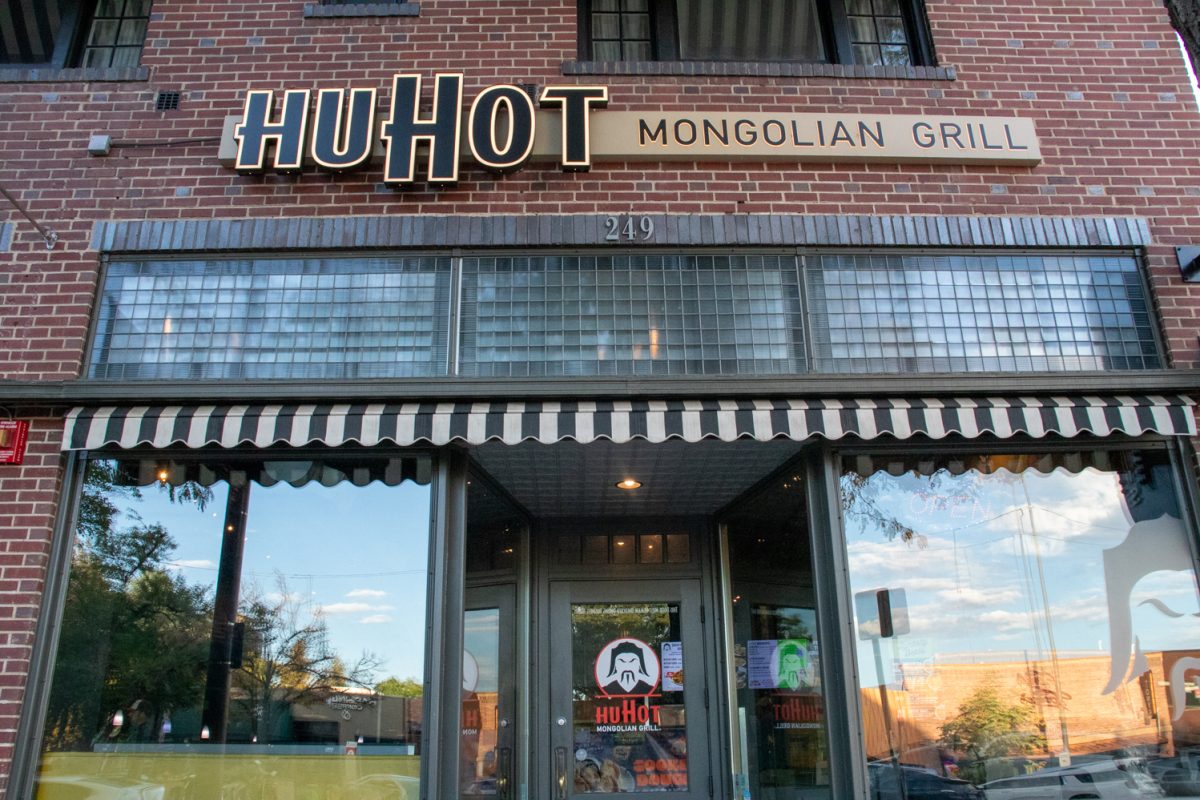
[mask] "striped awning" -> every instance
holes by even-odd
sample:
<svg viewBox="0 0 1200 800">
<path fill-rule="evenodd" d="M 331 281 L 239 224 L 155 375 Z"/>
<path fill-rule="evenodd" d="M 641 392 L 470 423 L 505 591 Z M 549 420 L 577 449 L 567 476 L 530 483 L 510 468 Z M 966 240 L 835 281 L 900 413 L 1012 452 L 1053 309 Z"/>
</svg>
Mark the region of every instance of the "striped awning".
<svg viewBox="0 0 1200 800">
<path fill-rule="evenodd" d="M 953 435 L 966 437 L 1061 436 L 1124 434 L 1197 435 L 1192 399 L 1184 396 L 1126 395 L 1118 396 L 999 397 L 900 399 L 727 399 L 500 402 L 425 402 L 370 404 L 135 406 L 73 409 L 66 419 L 63 449 L 90 450 L 111 446 L 255 447 L 394 443 L 398 445 L 537 441 L 542 443 L 645 440 L 650 442 L 715 440 L 830 439 L 928 436 L 937 439 Z"/>
</svg>

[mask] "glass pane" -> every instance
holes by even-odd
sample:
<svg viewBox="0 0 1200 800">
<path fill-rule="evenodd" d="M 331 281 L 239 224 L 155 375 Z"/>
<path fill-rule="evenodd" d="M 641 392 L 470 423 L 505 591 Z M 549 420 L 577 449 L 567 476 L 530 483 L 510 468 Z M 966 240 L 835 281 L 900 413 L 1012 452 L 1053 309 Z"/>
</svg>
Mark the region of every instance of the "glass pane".
<svg viewBox="0 0 1200 800">
<path fill-rule="evenodd" d="M 463 795 L 497 795 L 499 749 L 500 647 L 500 610 L 496 608 L 465 611 L 460 760 L 460 790 Z"/>
<path fill-rule="evenodd" d="M 648 61 L 653 59 L 652 49 L 649 42 L 625 42 L 622 47 L 623 58 L 628 61 Z"/>
<path fill-rule="evenodd" d="M 119 47 L 112 50 L 112 57 L 111 66 L 115 68 L 132 67 L 136 67 L 139 63 L 141 47 Z"/>
<path fill-rule="evenodd" d="M 558 563 L 566 565 L 578 564 L 580 561 L 580 549 L 581 541 L 580 537 L 572 535 L 558 536 L 557 557 Z"/>
<path fill-rule="evenodd" d="M 854 44 L 852 47 L 855 54 L 855 59 L 856 63 L 866 65 L 879 65 L 883 62 L 879 47 L 873 44 Z"/>
<path fill-rule="evenodd" d="M 619 14 L 597 13 L 592 15 L 592 35 L 594 39 L 619 39 L 621 34 Z"/>
<path fill-rule="evenodd" d="M 1180 516 L 1170 464 L 1161 452 L 1099 450 L 1005 455 L 858 457 L 845 460 L 841 485 L 856 622 L 863 719 L 873 790 L 887 794 L 901 781 L 946 795 L 967 796 L 968 784 L 983 788 L 988 797 L 1080 797 L 1111 781 L 1123 798 L 1162 796 L 1154 775 L 1188 768 L 1180 757 L 1200 745 L 1200 733 L 1187 716 L 1196 692 L 1189 671 L 1200 663 L 1200 615 L 1190 536 Z"/>
<path fill-rule="evenodd" d="M 125 13 L 127 17 L 137 16 L 144 17 L 148 17 L 150 12 L 151 0 L 126 0 Z"/>
<path fill-rule="evenodd" d="M 690 554 L 690 537 L 685 534 L 670 534 L 666 536 L 667 544 L 667 550 L 668 554 L 667 559 L 668 563 L 688 563 L 691 561 Z"/>
<path fill-rule="evenodd" d="M 876 40 L 872 17 L 863 17 L 855 16 L 849 18 L 851 35 L 851 39 L 856 42 L 872 42 Z"/>
<path fill-rule="evenodd" d="M 231 379 L 393 377 L 444 374 L 448 368 L 449 258 L 315 258 L 287 259 L 211 260 L 114 262 L 104 281 L 91 375 L 111 379 Z"/>
<path fill-rule="evenodd" d="M 902 18 L 881 17 L 876 20 L 876 25 L 878 33 L 878 41 L 883 43 L 900 44 L 904 44 L 908 41 Z"/>
<path fill-rule="evenodd" d="M 809 294 L 815 312 L 812 332 L 816 370 L 847 373 L 902 372 L 1058 371 L 1156 368 L 1160 363 L 1150 320 L 1152 316 L 1135 259 L 1116 256 L 993 256 L 823 255 L 808 258 Z"/>
<path fill-rule="evenodd" d="M 642 535 L 638 537 L 639 551 L 639 561 L 642 563 L 662 563 L 664 559 L 663 537 L 660 535 Z"/>
<path fill-rule="evenodd" d="M 683 690 L 684 666 L 678 603 L 615 603 L 611 604 L 577 604 L 571 606 L 574 757 L 573 794 L 628 792 L 675 792 L 688 790 L 687 743 Z"/>
<path fill-rule="evenodd" d="M 586 536 L 583 540 L 583 564 L 605 564 L 609 563 L 609 540 L 607 536 Z"/>
<path fill-rule="evenodd" d="M 492 488 L 491 484 L 473 475 L 467 484 L 468 507 L 466 553 L 466 571 L 468 576 L 480 573 L 509 571 L 514 570 L 518 559 L 518 548 L 525 521 L 506 495 Z M 578 561 L 578 544 L 574 555 Z"/>
<path fill-rule="evenodd" d="M 828 740 L 817 634 L 817 614 L 803 483 L 794 477 L 776 482 L 732 512 L 726 522 L 732 595 L 727 599 L 733 625 L 732 657 L 738 739 L 735 761 L 738 785 L 752 797 L 831 798 Z"/>
<path fill-rule="evenodd" d="M 117 43 L 123 45 L 136 45 L 139 49 L 145 38 L 146 27 L 147 23 L 146 20 L 124 20 L 121 25 Z"/>
<path fill-rule="evenodd" d="M 824 44 L 816 0 L 744 0 L 738 3 L 723 3 L 712 0 L 676 0 L 680 55 L 685 60 L 768 61 L 772 60 L 814 62 L 825 60 Z"/>
<path fill-rule="evenodd" d="M 649 40 L 650 34 L 649 16 L 645 14 L 625 14 L 621 16 L 622 33 L 622 37 L 626 39 L 645 40 Z"/>
<path fill-rule="evenodd" d="M 117 17 L 121 16 L 124 10 L 124 0 L 100 0 L 96 8 L 95 17 Z"/>
<path fill-rule="evenodd" d="M 463 343 L 459 368 L 463 374 L 482 376 L 593 375 L 780 374 L 805 370 L 803 336 L 796 261 L 788 256 L 607 255 L 463 259 Z"/>
<path fill-rule="evenodd" d="M 361 487 L 343 479 L 351 466 L 311 461 L 220 464 L 96 461 L 88 466 L 48 706 L 38 784 L 39 798 L 121 796 L 142 797 L 376 796 L 382 792 L 418 794 L 420 786 L 429 487 L 379 480 Z M 383 473 L 369 459 L 355 462 L 363 477 Z"/>
<path fill-rule="evenodd" d="M 112 45 L 116 43 L 117 34 L 120 23 L 118 20 L 111 20 L 97 19 L 93 23 L 88 40 L 88 45 Z"/>
<path fill-rule="evenodd" d="M 618 61 L 622 60 L 622 50 L 621 43 L 617 41 L 597 41 L 593 43 L 593 58 L 598 61 Z"/>
<path fill-rule="evenodd" d="M 109 67 L 113 56 L 113 50 L 110 48 L 89 48 L 85 50 L 84 55 L 81 61 L 81 66 L 85 68 L 105 68 Z"/>
<path fill-rule="evenodd" d="M 615 536 L 612 540 L 612 563 L 617 564 L 631 564 L 636 563 L 637 552 L 636 547 L 636 537 L 632 536 Z"/>
<path fill-rule="evenodd" d="M 887 45 L 881 46 L 883 64 L 887 66 L 905 66 L 910 64 L 910 51 L 907 46 Z"/>
</svg>

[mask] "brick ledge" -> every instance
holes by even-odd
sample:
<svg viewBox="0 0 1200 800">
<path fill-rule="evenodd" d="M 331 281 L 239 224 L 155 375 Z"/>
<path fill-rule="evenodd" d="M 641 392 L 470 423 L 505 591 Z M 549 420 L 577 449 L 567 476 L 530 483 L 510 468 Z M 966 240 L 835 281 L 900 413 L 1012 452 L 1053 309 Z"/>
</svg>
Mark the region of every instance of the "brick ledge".
<svg viewBox="0 0 1200 800">
<path fill-rule="evenodd" d="M 601 61 L 567 61 L 562 64 L 563 75 L 608 75 L 778 77 L 823 77 L 865 79 L 942 80 L 956 80 L 955 67 L 899 66 L 884 66 L 767 62 L 658 61 L 605 62 Z"/>
</svg>

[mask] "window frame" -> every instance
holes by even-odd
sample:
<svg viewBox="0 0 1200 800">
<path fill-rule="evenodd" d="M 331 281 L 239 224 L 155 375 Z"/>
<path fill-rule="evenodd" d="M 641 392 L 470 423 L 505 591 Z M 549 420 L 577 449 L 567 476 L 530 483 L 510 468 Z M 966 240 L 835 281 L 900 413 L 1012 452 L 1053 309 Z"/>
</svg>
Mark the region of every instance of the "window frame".
<svg viewBox="0 0 1200 800">
<path fill-rule="evenodd" d="M 674 0 L 649 0 L 653 62 L 673 62 L 715 64 L 749 63 L 811 64 L 878 67 L 887 65 L 860 65 L 854 59 L 846 0 L 817 0 L 817 13 L 827 57 L 822 61 L 745 59 L 734 61 L 699 59 L 682 59 L 679 52 L 678 28 Z M 899 0 L 908 43 L 910 62 L 906 67 L 932 67 L 937 65 L 924 0 Z M 577 5 L 578 57 L 581 61 L 595 62 L 592 43 L 591 0 L 581 0 Z M 618 63 L 644 63 L 623 61 Z"/>
<path fill-rule="evenodd" d="M 149 79 L 149 71 L 142 63 L 148 36 L 144 36 L 139 50 L 138 64 L 131 66 L 84 67 L 80 66 L 98 0 L 74 0 L 63 4 L 61 21 L 50 58 L 40 62 L 12 62 L 0 63 L 0 83 L 95 81 L 144 81 Z M 153 20 L 153 5 L 151 5 L 147 21 L 147 35 Z"/>
<path fill-rule="evenodd" d="M 440 780 L 456 774 L 445 770 L 457 765 L 457 726 L 436 724 L 437 718 L 456 719 L 460 704 L 457 681 L 446 682 L 443 676 L 461 674 L 462 631 L 467 463 L 464 454 L 431 447 L 399 447 L 381 445 L 361 450 L 376 456 L 392 453 L 429 458 L 431 465 L 429 489 L 428 548 L 425 624 L 423 717 L 431 723 L 422 727 L 420 775 L 423 796 L 437 797 Z M 347 448 L 291 447 L 275 450 L 244 447 L 208 449 L 173 447 L 124 449 L 117 447 L 65 452 L 58 507 L 46 550 L 44 587 L 36 599 L 36 615 L 28 635 L 31 640 L 25 690 L 19 709 L 7 787 L 12 796 L 33 797 L 45 739 L 45 728 L 66 603 L 87 468 L 90 461 L 152 457 L 198 463 L 254 463 L 278 457 L 282 460 L 299 461 L 326 456 Z M 457 651 L 443 648 L 443 643 L 458 641 Z"/>
</svg>

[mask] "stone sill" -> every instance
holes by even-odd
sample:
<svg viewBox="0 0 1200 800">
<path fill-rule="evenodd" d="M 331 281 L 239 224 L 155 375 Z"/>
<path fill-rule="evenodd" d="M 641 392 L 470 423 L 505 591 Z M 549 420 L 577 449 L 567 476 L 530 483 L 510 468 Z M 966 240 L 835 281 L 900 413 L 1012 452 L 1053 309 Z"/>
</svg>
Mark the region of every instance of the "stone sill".
<svg viewBox="0 0 1200 800">
<path fill-rule="evenodd" d="M 623 62 L 567 61 L 562 64 L 563 75 L 608 75 L 774 77 L 819 77 L 865 79 L 941 80 L 956 80 L 955 67 L 899 66 L 887 66 L 770 62 L 655 61 Z"/>
<path fill-rule="evenodd" d="M 304 4 L 303 16 L 307 18 L 335 18 L 358 17 L 401 16 L 419 16 L 419 4 L 414 2 L 370 2 L 366 3 L 324 4 L 312 3 Z"/>
<path fill-rule="evenodd" d="M 8 68 L 0 69 L 0 83 L 14 83 L 103 82 L 132 82 L 149 80 L 150 70 L 146 67 L 118 68 Z"/>
</svg>

